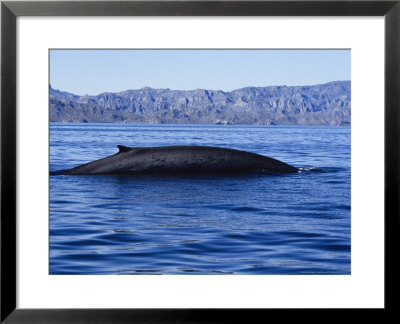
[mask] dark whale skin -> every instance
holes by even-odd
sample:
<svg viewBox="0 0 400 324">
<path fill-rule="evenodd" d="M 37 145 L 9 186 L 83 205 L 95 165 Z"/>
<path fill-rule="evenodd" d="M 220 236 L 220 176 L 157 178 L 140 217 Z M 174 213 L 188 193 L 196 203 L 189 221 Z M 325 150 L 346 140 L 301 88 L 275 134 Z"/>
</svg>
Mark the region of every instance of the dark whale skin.
<svg viewBox="0 0 400 324">
<path fill-rule="evenodd" d="M 187 173 L 196 174 L 209 174 L 250 173 L 260 171 L 276 173 L 297 173 L 298 169 L 281 161 L 261 155 L 240 150 L 207 146 L 169 146 L 132 148 L 124 146 L 118 145 L 119 152 L 111 156 L 60 172 L 61 174 L 72 175 L 117 174 L 149 174 L 164 173 L 183 174 Z"/>
</svg>

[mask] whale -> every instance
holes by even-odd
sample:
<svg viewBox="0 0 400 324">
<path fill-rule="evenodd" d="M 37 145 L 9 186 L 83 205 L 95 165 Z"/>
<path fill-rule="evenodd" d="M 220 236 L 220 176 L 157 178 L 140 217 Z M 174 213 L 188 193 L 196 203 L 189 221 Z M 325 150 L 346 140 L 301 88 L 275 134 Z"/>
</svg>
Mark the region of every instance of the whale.
<svg viewBox="0 0 400 324">
<path fill-rule="evenodd" d="M 229 174 L 263 172 L 270 173 L 282 173 L 286 174 L 297 173 L 299 169 L 276 159 L 250 152 L 235 149 L 209 146 L 170 146 L 148 147 L 129 147 L 121 145 L 117 145 L 119 150 L 116 154 L 69 169 L 56 172 L 56 174 L 71 175 L 128 175 L 151 174 Z"/>
</svg>

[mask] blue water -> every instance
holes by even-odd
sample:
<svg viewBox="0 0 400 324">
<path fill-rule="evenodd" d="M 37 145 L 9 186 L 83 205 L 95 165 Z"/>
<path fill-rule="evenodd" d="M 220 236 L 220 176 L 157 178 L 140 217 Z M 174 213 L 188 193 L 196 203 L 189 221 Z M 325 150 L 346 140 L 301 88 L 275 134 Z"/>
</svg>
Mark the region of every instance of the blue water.
<svg viewBox="0 0 400 324">
<path fill-rule="evenodd" d="M 50 274 L 289 274 L 303 275 L 324 274 L 351 274 L 350 127 L 307 127 L 192 125 L 63 124 L 54 122 L 50 126 L 50 171 L 65 169 L 117 153 L 117 144 L 130 146 L 193 145 L 208 145 L 246 150 L 278 159 L 303 169 L 300 173 L 287 175 L 193 176 L 78 176 L 50 175 Z"/>
</svg>

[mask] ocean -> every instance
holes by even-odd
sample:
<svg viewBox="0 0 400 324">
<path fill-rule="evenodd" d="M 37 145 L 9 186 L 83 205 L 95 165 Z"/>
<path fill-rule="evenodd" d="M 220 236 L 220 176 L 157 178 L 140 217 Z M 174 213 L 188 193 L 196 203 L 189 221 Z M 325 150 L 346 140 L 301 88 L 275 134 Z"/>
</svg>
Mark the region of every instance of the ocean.
<svg viewBox="0 0 400 324">
<path fill-rule="evenodd" d="M 184 125 L 142 125 L 124 124 L 50 123 L 50 171 L 68 169 L 118 152 L 117 145 L 140 147 L 172 145 L 206 145 L 238 149 L 265 155 L 282 161 L 301 169 L 300 173 L 276 175 L 258 173 L 245 175 L 157 175 L 123 176 L 99 175 L 84 176 L 50 175 L 49 254 L 49 273 L 53 275 L 114 275 L 118 274 L 133 275 L 231 275 L 351 275 L 351 127 L 315 126 Z"/>
</svg>

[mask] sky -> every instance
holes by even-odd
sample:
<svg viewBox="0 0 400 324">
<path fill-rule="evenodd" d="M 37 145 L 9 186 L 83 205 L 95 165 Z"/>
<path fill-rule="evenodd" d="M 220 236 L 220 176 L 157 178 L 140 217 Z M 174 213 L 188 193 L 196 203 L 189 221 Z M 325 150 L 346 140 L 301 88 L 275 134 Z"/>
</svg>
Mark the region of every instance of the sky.
<svg viewBox="0 0 400 324">
<path fill-rule="evenodd" d="M 146 87 L 157 88 L 169 88 L 175 90 L 207 89 L 229 91 L 250 86 L 258 87 L 284 85 L 290 86 L 303 85 L 312 85 L 341 80 L 351 80 L 351 55 L 350 50 L 191 50 L 66 50 L 52 49 L 49 54 L 50 60 L 50 83 L 53 88 L 79 95 L 95 95 L 105 92 L 115 92 Z"/>
</svg>

